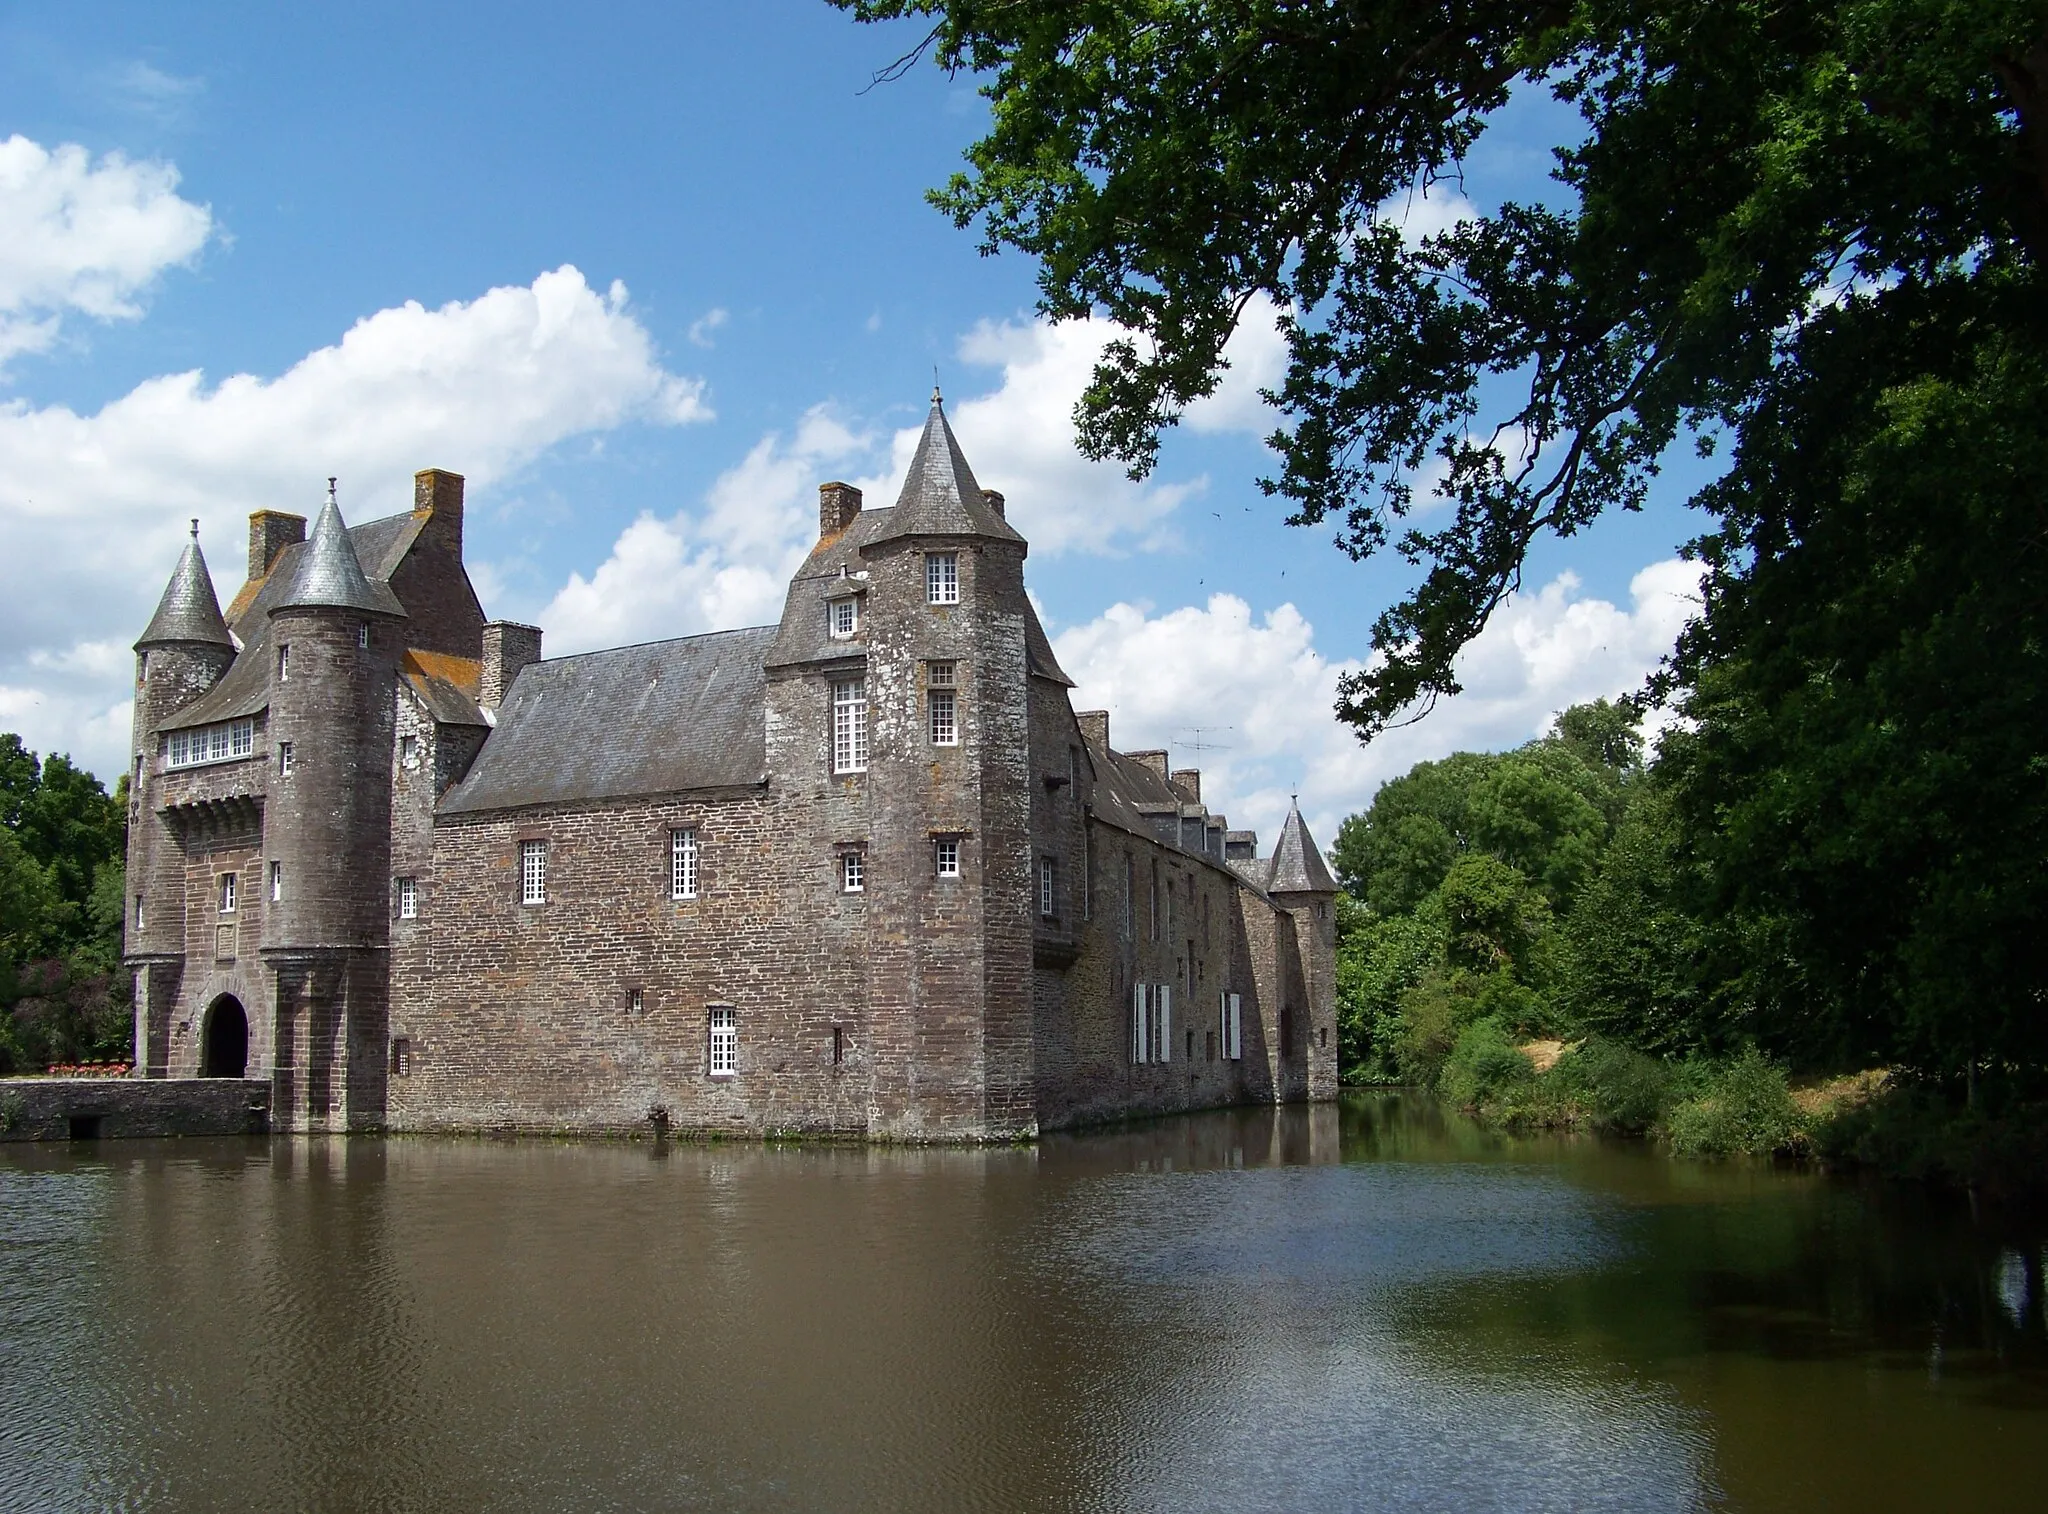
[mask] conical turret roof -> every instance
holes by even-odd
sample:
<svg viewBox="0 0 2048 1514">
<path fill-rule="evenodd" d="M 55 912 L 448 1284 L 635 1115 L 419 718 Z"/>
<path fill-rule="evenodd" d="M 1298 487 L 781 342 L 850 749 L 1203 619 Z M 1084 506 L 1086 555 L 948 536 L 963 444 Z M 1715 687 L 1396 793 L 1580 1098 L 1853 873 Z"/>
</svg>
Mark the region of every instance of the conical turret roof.
<svg viewBox="0 0 2048 1514">
<path fill-rule="evenodd" d="M 885 527 L 873 539 L 877 541 L 916 535 L 979 535 L 1020 543 L 1025 540 L 985 499 L 947 421 L 937 390 L 896 505 Z"/>
<path fill-rule="evenodd" d="M 168 642 L 203 643 L 228 646 L 234 645 L 218 604 L 212 581 L 197 539 L 197 520 L 192 523 L 192 534 L 147 628 L 135 646 Z"/>
<path fill-rule="evenodd" d="M 340 608 L 372 613 L 404 615 L 404 611 L 388 588 L 371 582 L 364 573 L 331 490 L 330 495 L 317 518 L 310 540 L 303 547 L 292 583 L 270 613 L 292 608 Z"/>
<path fill-rule="evenodd" d="M 1284 824 L 1273 856 L 1266 886 L 1269 893 L 1337 893 L 1339 887 L 1308 831 L 1297 804 L 1293 804 Z"/>
</svg>

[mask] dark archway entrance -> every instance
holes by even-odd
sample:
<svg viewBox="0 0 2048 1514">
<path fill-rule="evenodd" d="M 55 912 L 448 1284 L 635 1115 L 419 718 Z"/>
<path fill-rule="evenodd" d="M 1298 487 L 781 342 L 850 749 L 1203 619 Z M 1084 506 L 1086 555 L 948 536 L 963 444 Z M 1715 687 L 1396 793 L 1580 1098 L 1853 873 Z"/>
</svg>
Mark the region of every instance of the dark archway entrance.
<svg viewBox="0 0 2048 1514">
<path fill-rule="evenodd" d="M 246 1071 L 248 1048 L 248 1022 L 242 1005 L 233 995 L 223 995 L 212 1003 L 207 1012 L 203 1033 L 201 1077 L 242 1078 Z"/>
</svg>

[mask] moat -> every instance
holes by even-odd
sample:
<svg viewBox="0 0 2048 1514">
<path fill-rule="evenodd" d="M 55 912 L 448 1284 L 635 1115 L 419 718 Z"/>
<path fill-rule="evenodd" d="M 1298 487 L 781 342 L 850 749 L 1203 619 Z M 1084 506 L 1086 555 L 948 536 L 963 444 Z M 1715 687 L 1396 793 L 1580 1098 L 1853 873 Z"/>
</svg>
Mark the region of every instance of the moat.
<svg viewBox="0 0 2048 1514">
<path fill-rule="evenodd" d="M 0 1509 L 1436 1510 L 2008 1510 L 2033 1506 L 2048 1475 L 2048 1349 L 2041 1223 L 1765 1165 L 1679 1164 L 1637 1144 L 1490 1135 L 1414 1097 L 1384 1093 L 1319 1108 L 1227 1112 L 990 1151 L 583 1142 L 200 1140 L 0 1147 Z"/>
</svg>

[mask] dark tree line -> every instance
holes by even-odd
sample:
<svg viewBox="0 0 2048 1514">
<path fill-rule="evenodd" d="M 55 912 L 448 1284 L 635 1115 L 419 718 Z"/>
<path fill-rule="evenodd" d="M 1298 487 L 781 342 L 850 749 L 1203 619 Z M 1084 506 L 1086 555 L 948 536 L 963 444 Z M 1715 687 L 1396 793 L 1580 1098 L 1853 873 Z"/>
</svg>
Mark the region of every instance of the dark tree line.
<svg viewBox="0 0 2048 1514">
<path fill-rule="evenodd" d="M 127 1058 L 132 1038 L 130 996 L 121 961 L 124 897 L 126 778 L 110 797 L 96 778 L 59 754 L 40 759 L 14 734 L 0 735 L 0 1074 L 44 1071 L 49 1064 Z"/>
</svg>

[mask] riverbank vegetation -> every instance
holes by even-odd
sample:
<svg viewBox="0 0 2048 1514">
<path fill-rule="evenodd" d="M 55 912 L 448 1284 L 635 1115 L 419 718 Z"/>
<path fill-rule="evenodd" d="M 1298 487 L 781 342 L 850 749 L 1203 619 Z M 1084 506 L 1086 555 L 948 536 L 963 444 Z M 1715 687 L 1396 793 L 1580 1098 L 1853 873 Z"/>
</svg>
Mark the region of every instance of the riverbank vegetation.
<svg viewBox="0 0 2048 1514">
<path fill-rule="evenodd" d="M 0 735 L 0 1074 L 41 1073 L 52 1064 L 119 1062 L 131 1055 L 132 1029 L 129 989 L 121 965 L 124 883 L 126 778 L 110 797 L 97 779 L 59 754 L 41 758 L 13 734 Z"/>
</svg>

